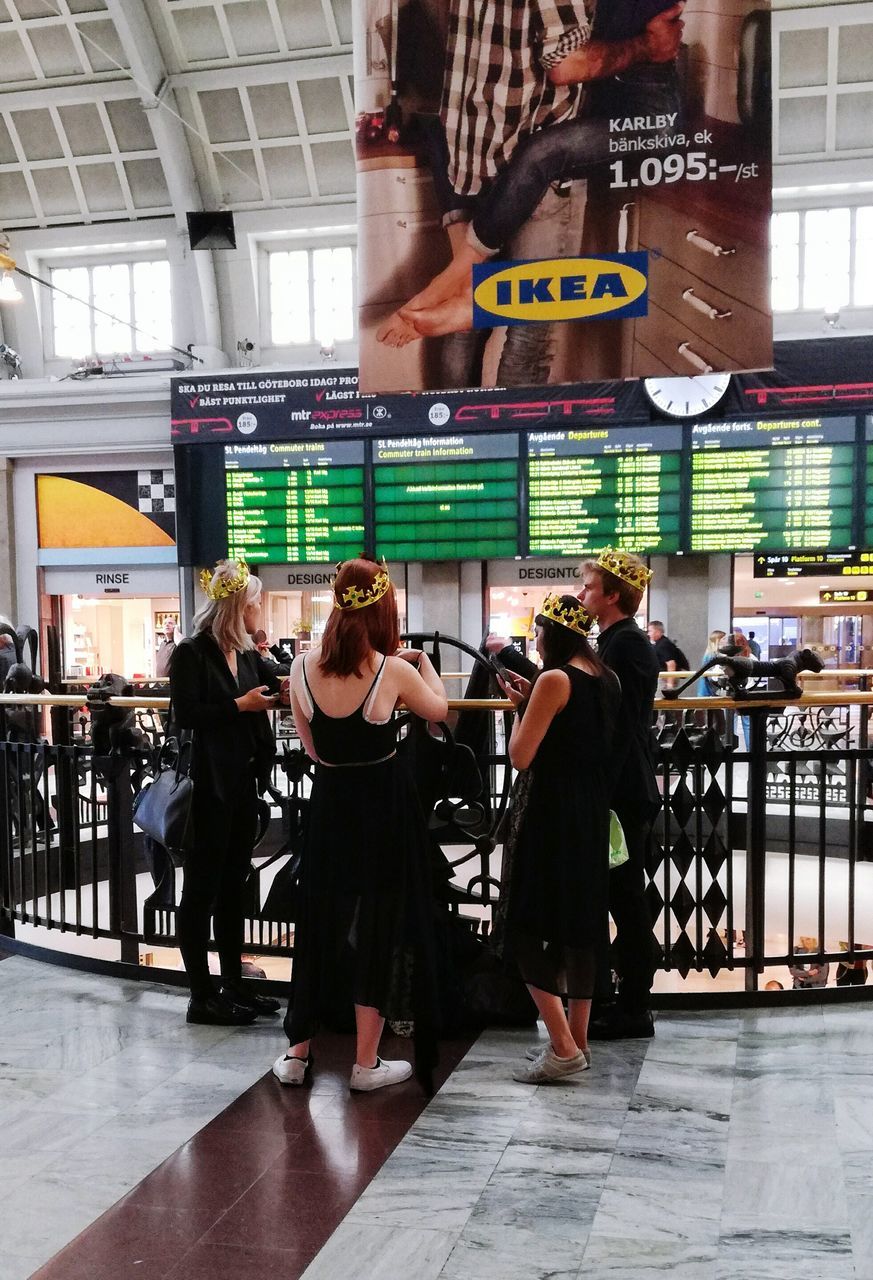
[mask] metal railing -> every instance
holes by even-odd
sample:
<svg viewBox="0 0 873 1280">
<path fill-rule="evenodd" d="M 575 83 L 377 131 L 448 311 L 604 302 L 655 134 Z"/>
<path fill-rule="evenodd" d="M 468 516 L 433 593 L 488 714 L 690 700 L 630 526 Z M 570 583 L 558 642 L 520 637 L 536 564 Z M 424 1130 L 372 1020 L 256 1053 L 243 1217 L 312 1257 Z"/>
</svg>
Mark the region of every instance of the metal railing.
<svg viewBox="0 0 873 1280">
<path fill-rule="evenodd" d="M 697 698 L 658 702 L 657 752 L 662 804 L 653 829 L 647 867 L 649 895 L 662 970 L 723 976 L 726 970 L 743 974 L 745 991 L 756 991 L 766 970 L 821 961 L 850 963 L 873 958 L 873 763 L 868 731 L 873 693 L 835 690 L 806 694 L 796 703 Z M 181 874 L 132 824 L 132 797 L 142 779 L 147 757 L 126 751 L 121 736 L 101 755 L 80 733 L 40 733 L 39 716 L 49 711 L 63 731 L 69 709 L 82 710 L 81 697 L 0 696 L 0 934 L 14 939 L 17 925 L 116 942 L 122 965 L 137 965 L 144 947 L 175 945 L 175 914 Z M 499 891 L 500 828 L 510 795 L 511 771 L 505 749 L 509 731 L 509 704 L 498 696 L 450 700 L 459 739 L 470 742 L 485 780 L 483 796 L 430 795 L 431 831 L 451 870 L 446 904 L 485 936 Z M 278 748 L 268 832 L 254 853 L 244 947 L 255 954 L 293 954 L 293 893 L 275 893 L 295 846 L 311 775 L 284 712 L 277 713 Z M 135 712 L 151 743 L 159 741 L 167 698 L 112 698 L 111 706 Z M 712 727 L 718 712 L 724 714 L 723 732 Z M 21 716 L 31 717 L 30 741 Z"/>
</svg>

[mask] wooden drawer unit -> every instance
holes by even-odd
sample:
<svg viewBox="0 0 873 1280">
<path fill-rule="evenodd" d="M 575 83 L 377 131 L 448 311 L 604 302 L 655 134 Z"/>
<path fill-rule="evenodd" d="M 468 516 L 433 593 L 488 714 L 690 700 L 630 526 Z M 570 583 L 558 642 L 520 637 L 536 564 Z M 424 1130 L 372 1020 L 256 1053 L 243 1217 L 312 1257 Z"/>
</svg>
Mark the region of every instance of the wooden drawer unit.
<svg viewBox="0 0 873 1280">
<path fill-rule="evenodd" d="M 430 170 L 422 167 L 385 167 L 359 170 L 357 186 L 359 215 L 368 216 L 390 213 L 403 214 L 413 213 L 438 219 L 439 215 Z"/>
<path fill-rule="evenodd" d="M 660 365 L 679 375 L 694 375 L 708 372 L 768 368 L 772 366 L 772 321 L 769 304 L 769 202 L 761 181 L 753 185 L 693 183 L 665 185 L 642 194 L 636 211 L 636 246 L 649 252 L 649 315 L 634 323 L 633 371 L 647 368 L 646 353 L 652 354 L 648 366 Z"/>
<path fill-rule="evenodd" d="M 768 283 L 760 268 L 761 250 L 750 243 L 739 238 L 726 222 L 708 210 L 702 218 L 693 214 L 682 216 L 658 201 L 645 199 L 641 205 L 639 230 L 640 248 L 659 251 L 665 258 L 688 267 L 695 275 L 759 311 L 767 312 L 769 308 Z"/>
<path fill-rule="evenodd" d="M 674 318 L 691 337 L 699 337 L 712 347 L 723 352 L 736 367 L 751 368 L 761 365 L 761 352 L 766 350 L 770 341 L 771 325 L 769 316 L 717 288 L 707 280 L 694 275 L 683 265 L 676 264 L 666 257 L 649 257 L 649 301 Z"/>
<path fill-rule="evenodd" d="M 448 237 L 440 232 L 440 221 L 417 214 L 386 214 L 359 218 L 358 271 L 359 303 L 363 306 L 392 302 L 406 302 L 448 264 L 450 253 Z"/>
</svg>

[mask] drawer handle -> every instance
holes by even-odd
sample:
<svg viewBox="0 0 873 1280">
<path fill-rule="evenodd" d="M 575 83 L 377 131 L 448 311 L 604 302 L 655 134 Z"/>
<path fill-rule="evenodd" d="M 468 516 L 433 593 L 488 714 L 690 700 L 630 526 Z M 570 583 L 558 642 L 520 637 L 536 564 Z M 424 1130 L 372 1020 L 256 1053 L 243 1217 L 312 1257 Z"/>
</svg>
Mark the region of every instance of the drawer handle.
<svg viewBox="0 0 873 1280">
<path fill-rule="evenodd" d="M 717 257 L 734 255 L 737 250 L 733 247 L 723 247 L 701 236 L 695 228 L 686 233 L 686 240 L 693 245 L 698 248 Z"/>
<path fill-rule="evenodd" d="M 696 296 L 693 289 L 689 288 L 682 292 L 682 297 L 685 302 L 696 310 L 707 316 L 711 320 L 724 320 L 732 317 L 732 310 L 720 311 L 714 306 Z"/>
<path fill-rule="evenodd" d="M 691 348 L 687 341 L 680 344 L 677 349 L 680 354 L 701 373 L 706 374 L 714 373 L 714 368 L 709 364 Z"/>
<path fill-rule="evenodd" d="M 407 177 L 400 175 L 395 175 L 395 181 L 400 184 L 406 185 L 407 181 Z"/>
</svg>

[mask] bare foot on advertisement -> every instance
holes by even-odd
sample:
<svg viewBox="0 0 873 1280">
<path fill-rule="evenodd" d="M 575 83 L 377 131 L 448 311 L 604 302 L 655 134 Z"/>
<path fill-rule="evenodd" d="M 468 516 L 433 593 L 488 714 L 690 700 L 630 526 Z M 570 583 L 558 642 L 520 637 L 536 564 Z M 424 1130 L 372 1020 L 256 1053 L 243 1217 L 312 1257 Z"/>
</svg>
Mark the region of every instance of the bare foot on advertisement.
<svg viewBox="0 0 873 1280">
<path fill-rule="evenodd" d="M 464 241 L 453 247 L 454 257 L 450 264 L 432 279 L 430 283 L 410 300 L 407 305 L 410 309 L 417 311 L 428 310 L 448 301 L 459 294 L 470 285 L 472 266 L 484 261 L 484 256 Z"/>
<path fill-rule="evenodd" d="M 378 328 L 376 334 L 377 341 L 389 347 L 402 348 L 410 342 L 418 340 L 421 336 L 412 325 L 401 317 L 398 311 L 394 311 Z"/>
<path fill-rule="evenodd" d="M 401 317 L 412 325 L 420 336 L 439 336 L 470 330 L 473 325 L 472 288 L 468 286 L 463 292 L 455 295 L 437 306 L 425 309 L 413 309 L 411 304 L 401 309 Z"/>
</svg>

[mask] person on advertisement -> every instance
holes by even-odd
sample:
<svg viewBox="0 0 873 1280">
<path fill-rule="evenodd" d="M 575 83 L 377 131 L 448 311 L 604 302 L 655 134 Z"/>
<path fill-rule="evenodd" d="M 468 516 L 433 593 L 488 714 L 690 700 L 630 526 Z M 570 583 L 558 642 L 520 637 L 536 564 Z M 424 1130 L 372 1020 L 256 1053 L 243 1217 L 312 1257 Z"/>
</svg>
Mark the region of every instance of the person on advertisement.
<svg viewBox="0 0 873 1280">
<path fill-rule="evenodd" d="M 484 86 L 472 83 L 468 63 L 464 63 L 468 92 L 455 93 L 457 53 L 451 63 L 443 107 L 446 143 L 442 156 L 438 141 L 431 148 L 431 162 L 445 226 L 449 229 L 453 262 L 400 310 L 399 317 L 421 335 L 437 335 L 469 328 L 472 321 L 471 267 L 496 256 L 521 231 L 553 184 L 585 178 L 610 160 L 610 118 L 639 118 L 651 122 L 656 136 L 681 129 L 682 103 L 675 63 L 682 36 L 682 3 L 654 0 L 642 4 L 619 0 L 607 10 L 599 6 L 590 39 L 586 36 L 587 19 L 552 41 L 544 30 L 538 62 L 551 88 L 590 86 L 582 114 L 576 115 L 583 103 L 567 99 L 571 112 L 540 122 L 536 106 L 523 126 L 514 129 L 492 162 L 485 127 L 479 151 L 463 144 L 470 101 L 478 101 Z M 571 7 L 536 5 L 541 21 L 550 16 L 542 11 Z M 477 195 L 465 194 L 478 181 Z"/>
</svg>

